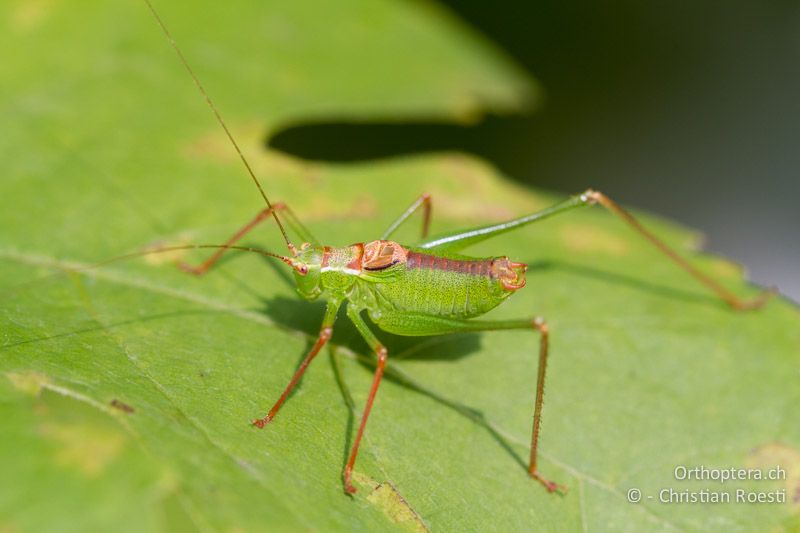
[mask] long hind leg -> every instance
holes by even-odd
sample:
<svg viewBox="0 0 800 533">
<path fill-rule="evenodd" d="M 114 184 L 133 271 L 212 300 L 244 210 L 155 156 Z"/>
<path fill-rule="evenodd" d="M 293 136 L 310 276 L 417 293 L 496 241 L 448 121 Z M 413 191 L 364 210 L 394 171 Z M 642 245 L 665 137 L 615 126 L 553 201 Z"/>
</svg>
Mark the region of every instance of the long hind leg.
<svg viewBox="0 0 800 533">
<path fill-rule="evenodd" d="M 745 310 L 757 308 L 765 303 L 775 291 L 766 291 L 752 299 L 746 300 L 735 295 L 713 279 L 693 266 L 684 258 L 641 224 L 637 219 L 618 204 L 600 192 L 590 189 L 543 210 L 507 221 L 438 236 L 417 244 L 419 248 L 440 252 L 446 251 L 455 252 L 503 233 L 509 232 L 532 223 L 581 207 L 599 204 L 622 220 L 658 249 L 669 259 L 701 283 L 714 292 L 732 308 L 736 310 Z"/>
<path fill-rule="evenodd" d="M 534 406 L 528 474 L 538 481 L 551 493 L 557 490 L 566 491 L 566 488 L 544 477 L 538 467 L 538 450 L 544 395 L 544 389 L 549 350 L 549 330 L 545 320 L 540 317 L 528 320 L 502 320 L 498 321 L 466 320 L 427 315 L 416 313 L 406 313 L 402 315 L 386 314 L 379 323 L 382 329 L 405 335 L 437 335 L 450 333 L 507 330 L 520 329 L 537 331 L 539 335 L 538 365 Z"/>
<path fill-rule="evenodd" d="M 596 203 L 602 206 L 625 222 L 643 237 L 657 248 L 670 259 L 696 279 L 714 292 L 732 308 L 738 310 L 748 310 L 760 307 L 773 295 L 773 291 L 766 291 L 749 300 L 744 300 L 729 291 L 709 276 L 693 266 L 685 259 L 647 229 L 634 217 L 627 211 L 604 194 L 590 189 L 581 196 L 586 198 L 587 203 L 592 204 Z"/>
<path fill-rule="evenodd" d="M 353 443 L 349 457 L 343 473 L 344 490 L 352 495 L 356 490 L 352 483 L 352 473 L 357 457 L 361 440 L 363 436 L 368 418 L 370 414 L 377 391 L 381 381 L 388 356 L 388 352 L 373 333 L 355 308 L 348 306 L 347 311 L 348 316 L 356 327 L 361 335 L 376 355 L 377 363 L 372 384 L 356 437 Z"/>
</svg>

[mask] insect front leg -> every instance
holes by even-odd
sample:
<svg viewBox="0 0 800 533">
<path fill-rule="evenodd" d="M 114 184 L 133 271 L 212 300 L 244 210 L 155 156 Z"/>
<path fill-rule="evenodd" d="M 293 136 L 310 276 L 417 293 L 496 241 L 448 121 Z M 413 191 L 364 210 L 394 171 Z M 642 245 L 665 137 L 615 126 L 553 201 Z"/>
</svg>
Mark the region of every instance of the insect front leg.
<svg viewBox="0 0 800 533">
<path fill-rule="evenodd" d="M 348 304 L 347 311 L 348 316 L 364 339 L 377 356 L 377 363 L 372 385 L 367 400 L 357 434 L 355 439 L 346 465 L 343 474 L 344 488 L 346 492 L 353 494 L 357 491 L 352 484 L 352 473 L 365 428 L 377 391 L 381 381 L 388 356 L 388 352 L 369 328 L 360 315 L 360 311 Z"/>
<path fill-rule="evenodd" d="M 199 276 L 204 274 L 229 250 L 226 248 L 232 246 L 264 220 L 270 218 L 274 212 L 281 212 L 288 219 L 290 227 L 305 241 L 316 245 L 317 241 L 299 220 L 293 212 L 286 204 L 279 202 L 270 207 L 263 209 L 248 223 L 239 230 L 222 245 L 223 246 L 202 263 L 196 266 L 190 265 L 184 262 L 180 263 L 179 266 L 183 271 Z"/>
<path fill-rule="evenodd" d="M 549 480 L 542 475 L 538 467 L 538 448 L 546 372 L 549 349 L 549 330 L 545 320 L 540 317 L 529 320 L 512 320 L 490 321 L 460 319 L 414 313 L 386 313 L 378 323 L 382 329 L 398 334 L 426 336 L 452 333 L 490 331 L 520 329 L 537 331 L 540 335 L 537 378 L 531 438 L 530 457 L 528 472 L 530 476 L 537 480 L 550 492 L 558 491 L 565 492 L 566 487 Z"/>
<path fill-rule="evenodd" d="M 341 300 L 335 299 L 328 300 L 326 311 L 318 337 L 315 343 L 296 371 L 292 379 L 276 402 L 265 417 L 252 421 L 253 425 L 262 428 L 273 419 L 276 414 L 304 373 L 311 362 L 332 336 L 334 322 L 339 308 L 341 304 Z"/>
<path fill-rule="evenodd" d="M 429 229 L 432 207 L 431 195 L 425 192 L 411 204 L 384 232 L 379 239 L 386 240 L 414 213 L 421 207 L 423 208 L 423 220 L 421 238 L 427 237 Z"/>
</svg>

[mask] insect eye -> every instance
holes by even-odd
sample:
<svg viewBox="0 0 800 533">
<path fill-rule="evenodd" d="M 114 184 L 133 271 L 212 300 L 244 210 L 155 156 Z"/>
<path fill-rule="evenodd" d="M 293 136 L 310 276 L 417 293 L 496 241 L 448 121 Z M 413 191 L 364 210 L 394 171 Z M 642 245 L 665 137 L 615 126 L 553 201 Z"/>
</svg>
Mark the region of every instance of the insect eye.
<svg viewBox="0 0 800 533">
<path fill-rule="evenodd" d="M 301 275 L 305 276 L 308 272 L 308 267 L 309 266 L 303 265 L 297 268 L 297 272 Z"/>
</svg>

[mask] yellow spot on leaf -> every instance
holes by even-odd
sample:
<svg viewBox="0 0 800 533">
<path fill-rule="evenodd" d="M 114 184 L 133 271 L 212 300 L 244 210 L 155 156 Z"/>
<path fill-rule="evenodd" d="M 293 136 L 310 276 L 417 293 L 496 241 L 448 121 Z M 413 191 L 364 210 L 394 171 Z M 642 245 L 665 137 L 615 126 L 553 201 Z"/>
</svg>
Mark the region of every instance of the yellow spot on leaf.
<svg viewBox="0 0 800 533">
<path fill-rule="evenodd" d="M 18 2 L 16 7 L 11 14 L 11 21 L 14 28 L 20 31 L 25 32 L 32 30 L 39 26 L 49 15 L 54 10 L 54 2 L 51 0 L 23 0 Z"/>
<path fill-rule="evenodd" d="M 48 379 L 45 375 L 36 372 L 18 373 L 10 372 L 6 374 L 6 376 L 14 387 L 21 391 L 34 396 L 39 394 L 43 386 L 44 386 L 50 383 Z"/>
<path fill-rule="evenodd" d="M 628 251 L 628 245 L 624 240 L 614 235 L 596 227 L 588 225 L 573 225 L 564 226 L 560 232 L 560 237 L 569 249 L 579 252 L 599 252 L 614 255 L 622 255 Z"/>
<path fill-rule="evenodd" d="M 390 482 L 378 482 L 363 474 L 353 473 L 354 480 L 368 490 L 367 501 L 374 505 L 379 509 L 393 522 L 409 531 L 420 532 L 430 531 L 420 517 Z"/>
<path fill-rule="evenodd" d="M 345 219 L 361 219 L 372 218 L 377 214 L 378 208 L 373 198 L 364 194 L 349 195 L 344 199 L 319 193 L 319 189 L 324 189 L 324 182 L 329 178 L 323 165 L 309 162 L 275 150 L 264 150 L 262 143 L 265 130 L 262 123 L 232 123 L 231 128 L 256 175 L 267 191 L 272 202 L 286 201 L 305 223 L 320 220 Z M 211 159 L 227 165 L 236 166 L 240 164 L 237 154 L 226 137 L 215 129 L 186 145 L 182 151 L 185 157 L 192 159 Z M 317 194 L 288 198 L 281 197 L 281 191 L 288 187 L 293 190 L 311 189 L 317 191 Z M 257 192 L 253 189 L 252 194 L 258 196 Z M 242 176 L 241 180 L 247 180 L 246 176 Z"/>
<path fill-rule="evenodd" d="M 108 464 L 118 456 L 124 445 L 124 436 L 118 432 L 88 424 L 61 424 L 49 422 L 41 424 L 39 430 L 44 437 L 52 440 L 58 445 L 54 457 L 56 463 L 62 466 L 76 469 L 90 477 L 95 477 L 103 472 Z"/>
<path fill-rule="evenodd" d="M 707 270 L 709 274 L 718 279 L 720 278 L 739 279 L 742 277 L 742 267 L 739 265 L 727 259 L 715 258 L 710 262 Z"/>
<path fill-rule="evenodd" d="M 10 522 L 2 522 L 4 523 L 0 523 L 0 533 L 16 533 L 22 530 L 18 527 L 14 524 Z"/>
<path fill-rule="evenodd" d="M 796 513 L 800 508 L 800 450 L 780 443 L 769 443 L 753 450 L 750 454 L 747 467 L 764 470 L 781 468 L 785 473 L 786 500 Z"/>
<path fill-rule="evenodd" d="M 452 97 L 451 111 L 456 121 L 466 125 L 477 124 L 485 114 L 483 108 L 482 103 L 475 94 L 458 91 Z"/>
<path fill-rule="evenodd" d="M 234 163 L 238 156 L 226 136 L 219 129 L 215 128 L 186 144 L 181 151 L 182 155 L 189 160 L 204 159 L 209 159 L 224 163 Z M 231 124 L 231 129 L 237 138 L 242 137 L 239 133 L 240 128 L 239 125 Z"/>
<path fill-rule="evenodd" d="M 266 151 L 262 143 L 266 132 L 263 123 L 253 121 L 230 123 L 228 125 L 245 155 L 251 164 L 258 177 L 274 173 L 301 171 L 299 177 L 304 177 L 309 169 L 315 169 L 316 165 L 277 151 Z M 205 133 L 185 144 L 181 151 L 184 157 L 191 160 L 206 159 L 234 166 L 240 166 L 239 157 L 229 140 L 222 131 L 215 127 L 210 129 Z"/>
<path fill-rule="evenodd" d="M 144 251 L 149 252 L 154 252 L 144 255 L 144 259 L 147 264 L 156 266 L 166 264 L 173 264 L 183 260 L 188 250 L 175 250 L 160 252 L 157 251 L 167 248 L 186 245 L 190 243 L 189 239 L 182 238 L 175 242 L 159 242 L 153 243 L 145 247 Z"/>
<path fill-rule="evenodd" d="M 352 197 L 348 202 L 334 202 L 329 199 L 319 196 L 314 196 L 305 200 L 303 207 L 302 220 L 310 222 L 321 220 L 342 220 L 365 219 L 374 218 L 377 214 L 379 208 L 374 199 L 367 195 L 362 194 Z"/>
<path fill-rule="evenodd" d="M 462 154 L 450 154 L 437 157 L 439 161 L 438 172 L 441 176 L 427 192 L 432 194 L 434 212 L 439 216 L 479 223 L 494 222 L 508 219 L 543 208 L 547 203 L 537 201 L 531 191 L 509 180 L 497 179 L 497 171 L 490 165 L 480 159 Z"/>
</svg>

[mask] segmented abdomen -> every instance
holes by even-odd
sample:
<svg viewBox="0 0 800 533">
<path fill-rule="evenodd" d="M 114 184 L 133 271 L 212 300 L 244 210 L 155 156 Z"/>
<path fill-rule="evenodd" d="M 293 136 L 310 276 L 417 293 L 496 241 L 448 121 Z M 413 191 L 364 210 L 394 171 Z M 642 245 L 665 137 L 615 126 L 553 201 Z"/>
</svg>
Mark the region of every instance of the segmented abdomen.
<svg viewBox="0 0 800 533">
<path fill-rule="evenodd" d="M 405 271 L 398 279 L 387 283 L 378 283 L 371 286 L 375 292 L 378 305 L 398 310 L 458 318 L 467 318 L 480 315 L 495 307 L 510 294 L 494 277 L 492 269 L 493 259 L 475 259 L 464 257 L 445 257 L 425 253 L 409 251 Z"/>
<path fill-rule="evenodd" d="M 456 259 L 433 255 L 415 252 L 408 252 L 406 270 L 439 270 L 489 279 L 491 274 L 491 266 L 493 259 Z"/>
</svg>

